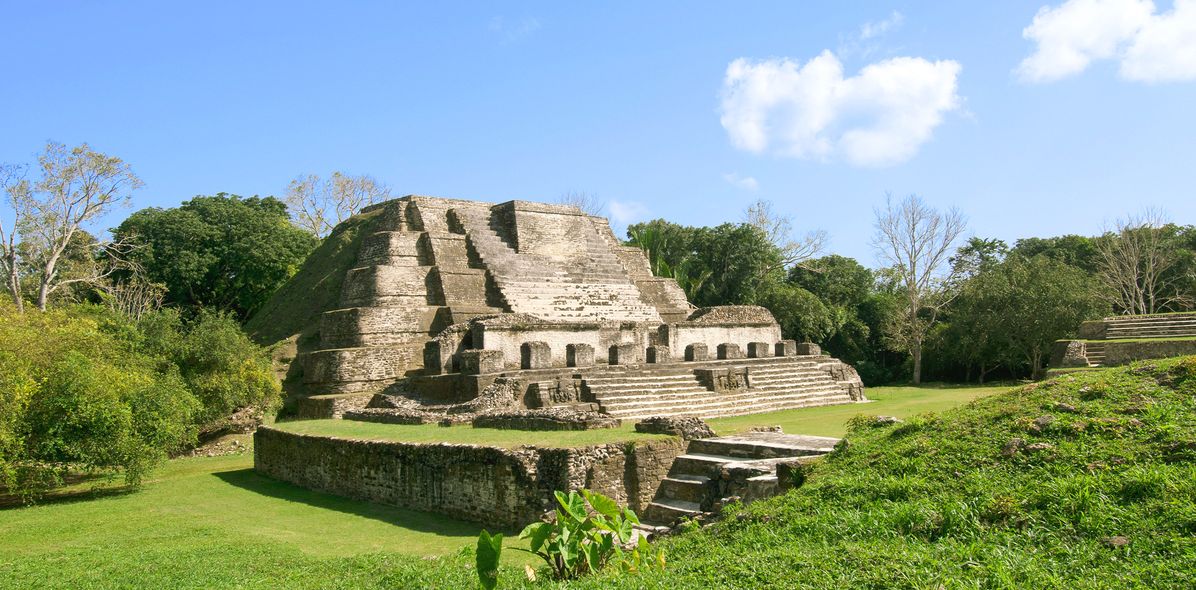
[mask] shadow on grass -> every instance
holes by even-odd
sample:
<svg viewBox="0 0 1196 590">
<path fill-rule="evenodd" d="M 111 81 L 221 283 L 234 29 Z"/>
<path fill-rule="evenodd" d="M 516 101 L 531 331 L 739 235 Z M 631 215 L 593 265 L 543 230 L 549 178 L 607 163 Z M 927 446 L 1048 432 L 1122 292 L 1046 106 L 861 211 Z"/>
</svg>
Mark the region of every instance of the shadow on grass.
<svg viewBox="0 0 1196 590">
<path fill-rule="evenodd" d="M 377 504 L 309 490 L 260 475 L 250 468 L 213 473 L 214 476 L 229 484 L 254 493 L 286 501 L 299 503 L 317 508 L 336 511 L 381 521 L 410 530 L 446 536 L 459 537 L 476 536 L 483 526 L 479 524 L 462 521 L 438 514 Z"/>
<path fill-rule="evenodd" d="M 125 496 L 137 492 L 141 488 L 120 484 L 112 484 L 107 486 L 84 489 L 61 490 L 48 492 L 44 495 L 38 496 L 34 501 L 24 502 L 19 496 L 8 494 L 0 494 L 0 510 L 13 509 L 29 506 L 54 505 L 89 501 L 103 498 Z"/>
</svg>

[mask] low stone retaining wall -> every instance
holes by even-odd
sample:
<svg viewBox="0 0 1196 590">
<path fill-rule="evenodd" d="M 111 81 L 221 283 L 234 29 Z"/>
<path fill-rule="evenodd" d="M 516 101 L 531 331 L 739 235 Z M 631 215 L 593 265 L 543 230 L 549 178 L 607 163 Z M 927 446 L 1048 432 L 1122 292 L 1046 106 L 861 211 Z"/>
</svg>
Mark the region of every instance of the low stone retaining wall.
<svg viewBox="0 0 1196 590">
<path fill-rule="evenodd" d="M 610 444 L 571 449 L 550 449 L 527 447 L 512 449 L 441 443 L 425 444 L 357 440 L 297 434 L 262 426 L 255 434 L 255 469 L 261 474 L 311 489 L 362 500 L 438 513 L 498 528 L 518 528 L 539 518 L 542 513 L 553 508 L 552 491 L 587 488 L 609 496 L 642 514 L 677 456 L 685 451 L 680 439 Z"/>
<path fill-rule="evenodd" d="M 1134 361 L 1141 360 L 1172 357 L 1196 354 L 1196 340 L 1161 340 L 1122 341 L 1112 340 L 1105 341 L 1105 352 L 1104 364 L 1110 366 L 1127 364 Z"/>
</svg>

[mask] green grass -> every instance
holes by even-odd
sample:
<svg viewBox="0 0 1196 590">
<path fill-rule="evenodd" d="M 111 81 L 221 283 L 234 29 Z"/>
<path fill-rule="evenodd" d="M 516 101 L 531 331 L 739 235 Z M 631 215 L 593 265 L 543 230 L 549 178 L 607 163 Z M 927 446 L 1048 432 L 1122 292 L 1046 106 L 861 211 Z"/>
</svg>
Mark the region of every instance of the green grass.
<svg viewBox="0 0 1196 590">
<path fill-rule="evenodd" d="M 469 554 L 461 550 L 474 544 L 479 527 L 437 515 L 388 507 L 312 492 L 253 474 L 250 454 L 233 457 L 174 459 L 139 491 L 48 503 L 27 508 L 0 510 L 0 588 L 385 588 L 468 588 L 476 585 Z M 928 387 L 924 388 L 873 388 L 866 392 L 878 402 L 834 408 L 817 408 L 759 416 L 760 424 L 786 424 L 827 434 L 840 433 L 847 419 L 859 413 L 907 415 L 929 407 L 942 408 L 997 391 L 993 388 Z M 408 436 L 484 437 L 488 444 L 538 442 L 558 436 L 635 436 L 627 425 L 615 432 L 517 433 L 486 429 L 429 427 L 405 427 Z M 525 584 L 521 567 L 532 560 L 511 548 L 518 545 L 509 530 L 502 579 L 505 588 Z M 316 427 L 315 421 L 282 423 L 285 428 Z M 674 562 L 684 559 L 679 548 L 670 549 Z M 719 429 L 729 432 L 736 428 L 729 423 Z M 743 427 L 751 421 L 733 418 Z"/>
<path fill-rule="evenodd" d="M 301 434 L 332 436 L 352 439 L 420 443 L 440 442 L 512 448 L 527 445 L 556 448 L 569 448 L 612 443 L 663 439 L 668 436 L 634 433 L 633 423 L 626 423 L 618 428 L 577 431 L 528 431 L 476 428 L 466 425 L 443 427 L 435 424 L 405 425 L 386 424 L 345 420 L 307 420 L 275 423 L 274 428 Z"/>
<path fill-rule="evenodd" d="M 861 404 L 827 406 L 709 420 L 710 425 L 720 434 L 729 434 L 747 430 L 753 426 L 765 426 L 778 425 L 787 433 L 840 437 L 845 434 L 847 422 L 853 417 L 860 414 L 877 415 L 889 415 L 903 418 L 926 412 L 938 412 L 958 406 L 978 398 L 1011 389 L 1009 385 L 980 387 L 937 384 L 927 384 L 918 387 L 903 386 L 866 388 L 865 394 L 872 402 Z"/>
</svg>

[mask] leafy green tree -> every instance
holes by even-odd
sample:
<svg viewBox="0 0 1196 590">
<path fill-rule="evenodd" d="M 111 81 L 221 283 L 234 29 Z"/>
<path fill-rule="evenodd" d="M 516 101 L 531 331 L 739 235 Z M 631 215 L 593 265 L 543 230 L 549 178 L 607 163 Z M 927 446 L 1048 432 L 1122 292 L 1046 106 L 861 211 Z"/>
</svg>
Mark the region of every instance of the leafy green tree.
<svg viewBox="0 0 1196 590">
<path fill-rule="evenodd" d="M 961 279 L 966 279 L 987 270 L 1000 263 L 1009 254 L 1009 248 L 1003 240 L 997 239 L 985 239 L 977 237 L 972 237 L 956 250 L 956 254 L 950 260 L 953 275 Z"/>
<path fill-rule="evenodd" d="M 971 351 L 973 362 L 1003 365 L 1037 374 L 1042 370 L 1055 341 L 1073 334 L 1082 321 L 1109 313 L 1098 284 L 1083 271 L 1043 256 L 1028 259 L 1013 257 L 968 281 L 956 303 L 952 321 L 956 327 L 954 347 Z"/>
<path fill-rule="evenodd" d="M 805 289 L 787 282 L 770 282 L 759 291 L 757 303 L 769 309 L 780 324 L 783 336 L 801 341 L 824 343 L 835 331 L 837 327 L 831 310 L 816 296 Z"/>
<path fill-rule="evenodd" d="M 1094 238 L 1070 234 L 1062 236 L 1043 238 L 1032 237 L 1017 240 L 1009 255 L 1027 259 L 1041 255 L 1053 260 L 1078 268 L 1089 273 L 1096 273 L 1099 269 L 1099 257 Z"/>
<path fill-rule="evenodd" d="M 264 304 L 271 294 L 289 278 L 318 243 L 318 238 L 290 224 L 285 203 L 271 197 L 244 197 L 220 193 L 214 196 L 198 196 L 173 209 L 148 208 L 134 213 L 113 232 L 119 239 L 133 241 L 141 245 L 130 253 L 130 258 L 140 265 L 148 281 L 165 285 L 167 290 L 165 303 L 227 311 L 243 321 Z"/>
</svg>

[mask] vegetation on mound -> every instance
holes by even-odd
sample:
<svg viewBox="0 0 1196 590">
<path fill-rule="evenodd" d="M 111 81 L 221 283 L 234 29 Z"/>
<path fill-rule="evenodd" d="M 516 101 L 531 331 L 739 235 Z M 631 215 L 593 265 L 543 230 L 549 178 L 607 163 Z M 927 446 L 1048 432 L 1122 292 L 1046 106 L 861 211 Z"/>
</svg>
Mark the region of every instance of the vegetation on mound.
<svg viewBox="0 0 1196 590">
<path fill-rule="evenodd" d="M 279 388 L 263 350 L 248 340 L 234 320 L 225 315 L 202 313 L 185 322 L 176 310 L 151 311 L 136 321 L 96 305 L 59 306 L 43 313 L 18 313 L 11 305 L 0 303 L 0 500 L 11 494 L 27 501 L 56 486 L 70 473 L 107 474 L 122 473 L 127 484 L 136 484 L 166 457 L 195 443 L 198 435 L 225 429 L 228 416 L 241 409 L 256 408 L 258 414 L 278 400 Z"/>
<path fill-rule="evenodd" d="M 245 325 L 245 330 L 256 343 L 270 345 L 300 333 L 305 329 L 316 325 L 319 315 L 325 311 L 339 308 L 342 283 L 348 270 L 355 267 L 361 240 L 372 232 L 383 210 L 379 209 L 352 217 L 341 224 L 309 255 L 299 270 L 268 299 Z"/>
<path fill-rule="evenodd" d="M 808 472 L 804 486 L 786 495 L 729 512 L 719 524 L 669 540 L 670 570 L 626 582 L 637 587 L 675 587 L 686 582 L 706 587 L 1031 588 L 1193 587 L 1196 583 L 1196 356 L 1098 372 L 1069 375 L 978 400 L 962 408 L 886 426 L 865 418 L 852 421 L 846 444 Z M 597 580 L 592 587 L 609 586 L 612 580 Z"/>
</svg>

